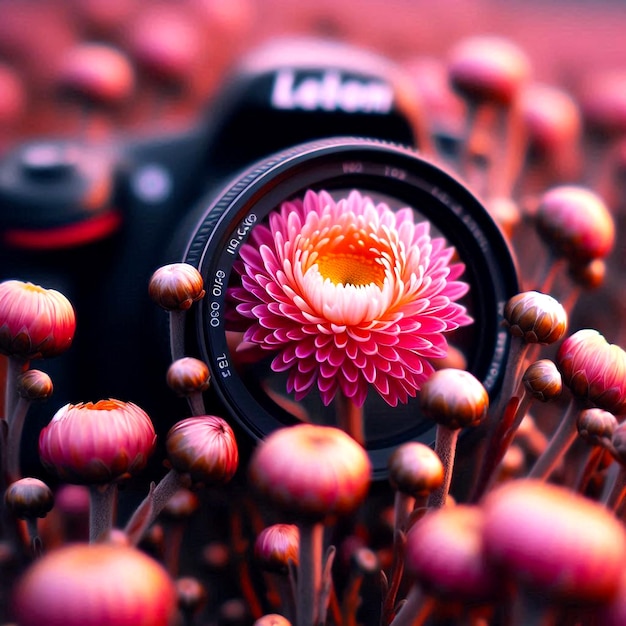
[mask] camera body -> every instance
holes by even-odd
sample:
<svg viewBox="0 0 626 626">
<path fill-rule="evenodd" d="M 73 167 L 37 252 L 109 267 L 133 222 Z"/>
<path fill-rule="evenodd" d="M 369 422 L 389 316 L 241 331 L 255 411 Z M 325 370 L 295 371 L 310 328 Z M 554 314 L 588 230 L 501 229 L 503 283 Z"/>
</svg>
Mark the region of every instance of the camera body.
<svg viewBox="0 0 626 626">
<path fill-rule="evenodd" d="M 227 253 L 233 232 L 224 227 L 223 213 L 241 237 L 230 245 L 234 254 L 252 226 L 249 209 L 219 206 L 236 200 L 232 180 L 242 171 L 234 188 L 247 194 L 246 186 L 271 172 L 277 163 L 245 170 L 264 157 L 311 140 L 340 136 L 364 137 L 415 147 L 419 142 L 419 107 L 408 84 L 391 62 L 342 44 L 301 40 L 273 43 L 247 57 L 202 118 L 185 129 L 127 137 L 119 135 L 98 143 L 70 139 L 30 141 L 11 152 L 0 165 L 0 196 L 1 278 L 18 278 L 62 291 L 76 308 L 77 326 L 74 344 L 68 352 L 42 365 L 55 382 L 54 406 L 41 405 L 31 419 L 31 429 L 43 426 L 59 405 L 111 397 L 132 401 L 145 408 L 161 433 L 185 414 L 185 406 L 164 384 L 169 363 L 167 315 L 148 298 L 147 286 L 151 275 L 160 265 L 183 260 L 204 266 L 210 257 Z M 498 272 L 496 294 L 488 293 L 484 327 L 496 321 L 498 307 L 516 291 L 515 269 L 498 230 L 471 194 L 445 174 L 443 180 L 427 192 L 464 228 L 474 229 L 479 253 L 486 245 Z M 346 179 L 341 185 L 360 185 L 371 177 L 362 169 L 365 162 L 331 141 L 313 148 L 315 164 L 339 150 L 347 151 L 339 160 Z M 204 325 L 210 329 L 209 312 L 191 312 L 187 330 L 188 353 L 208 361 L 215 384 L 222 369 L 214 349 L 202 350 L 195 327 Z M 491 385 L 495 390 L 506 351 L 506 337 L 487 330 L 487 355 L 479 358 L 483 379 L 495 367 Z M 207 396 L 207 411 L 214 414 L 234 411 L 216 383 Z M 243 420 L 244 429 L 258 436 L 284 422 L 269 423 L 255 429 L 253 415 Z M 224 269 L 202 269 L 209 295 Z M 298 154 L 312 152 L 310 147 L 287 151 L 287 161 L 300 163 Z M 380 466 L 384 452 L 397 443 L 397 436 L 381 444 Z M 439 175 L 436 166 L 423 165 L 426 178 Z M 293 175 L 287 166 L 276 175 L 289 178 Z M 399 183 L 391 173 L 383 178 L 393 186 Z M 439 230 L 447 230 L 447 218 L 439 218 Z M 473 205 L 468 215 L 459 206 Z M 214 240 L 212 231 L 219 231 L 221 239 Z M 403 163 L 398 163 L 397 172 L 405 171 Z M 242 409 L 255 414 L 255 406 Z M 26 446 L 36 438 L 25 438 Z"/>
</svg>

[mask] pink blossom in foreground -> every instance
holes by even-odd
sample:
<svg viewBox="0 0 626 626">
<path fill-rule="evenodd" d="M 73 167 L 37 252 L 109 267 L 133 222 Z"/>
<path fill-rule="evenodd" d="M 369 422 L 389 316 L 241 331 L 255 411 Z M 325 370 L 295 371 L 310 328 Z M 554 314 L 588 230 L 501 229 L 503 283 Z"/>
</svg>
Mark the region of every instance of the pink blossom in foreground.
<svg viewBox="0 0 626 626">
<path fill-rule="evenodd" d="M 258 225 L 241 249 L 241 285 L 231 289 L 239 315 L 250 320 L 243 340 L 275 353 L 271 369 L 288 373 L 287 388 L 299 401 L 317 385 L 322 400 L 327 406 L 339 391 L 359 406 L 364 403 L 370 385 L 393 407 L 413 396 L 434 370 L 430 360 L 445 357 L 448 348 L 445 333 L 472 322 L 463 306 L 455 302 L 468 291 L 468 284 L 458 280 L 465 268 L 462 263 L 449 264 L 455 251 L 441 238 L 430 238 L 428 221 L 415 224 L 413 211 L 406 207 L 394 213 L 385 203 L 377 203 L 355 191 L 337 202 L 326 192 L 308 191 L 303 200 L 286 202 L 270 216 L 269 225 Z"/>
</svg>

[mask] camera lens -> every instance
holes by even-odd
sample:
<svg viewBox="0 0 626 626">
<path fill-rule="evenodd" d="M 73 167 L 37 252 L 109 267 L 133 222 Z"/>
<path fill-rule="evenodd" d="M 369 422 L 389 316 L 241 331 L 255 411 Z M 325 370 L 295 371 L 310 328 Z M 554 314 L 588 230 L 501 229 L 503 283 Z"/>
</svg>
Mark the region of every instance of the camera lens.
<svg viewBox="0 0 626 626">
<path fill-rule="evenodd" d="M 370 139 L 336 138 L 304 144 L 273 156 L 247 170 L 208 204 L 185 250 L 184 261 L 197 267 L 205 280 L 206 296 L 187 322 L 186 340 L 197 345 L 187 346 L 209 364 L 215 392 L 230 415 L 253 437 L 261 438 L 278 427 L 302 421 L 337 425 L 346 411 L 355 413 L 362 422 L 365 446 L 371 457 L 376 475 L 384 475 L 389 452 L 400 443 L 411 440 L 433 441 L 435 425 L 420 414 L 418 395 L 421 383 L 450 353 L 481 381 L 491 395 L 500 385 L 509 342 L 508 333 L 500 324 L 504 303 L 518 291 L 516 271 L 509 249 L 497 226 L 476 198 L 455 178 L 410 149 Z"/>
</svg>

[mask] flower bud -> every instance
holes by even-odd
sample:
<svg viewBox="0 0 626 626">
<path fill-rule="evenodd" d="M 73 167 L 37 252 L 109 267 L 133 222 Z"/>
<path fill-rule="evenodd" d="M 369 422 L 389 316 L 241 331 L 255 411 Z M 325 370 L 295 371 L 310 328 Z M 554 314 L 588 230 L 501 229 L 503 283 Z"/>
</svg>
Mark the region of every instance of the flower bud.
<svg viewBox="0 0 626 626">
<path fill-rule="evenodd" d="M 136 626 L 140 624 L 155 626 L 171 626 L 176 610 L 176 592 L 174 584 L 161 566 L 143 553 L 131 547 L 102 543 L 87 544 L 77 543 L 50 552 L 30 566 L 18 583 L 13 594 L 13 608 L 17 623 L 21 626 L 113 626 Z"/>
<path fill-rule="evenodd" d="M 580 436 L 586 441 L 592 445 L 598 445 L 606 441 L 611 441 L 618 426 L 618 422 L 616 418 L 612 413 L 596 408 L 593 408 L 581 411 L 577 418 L 577 429 Z"/>
<path fill-rule="evenodd" d="M 504 319 L 509 328 L 511 335 L 521 338 L 527 343 L 551 344 L 562 338 L 566 331 L 568 322 L 567 315 L 562 305 L 551 296 L 534 291 L 518 293 L 507 301 L 504 311 Z"/>
<path fill-rule="evenodd" d="M 454 430 L 478 425 L 486 416 L 489 404 L 489 398 L 487 392 L 481 383 L 470 372 L 449 368 L 437 371 L 426 381 L 420 393 L 420 402 L 422 410 L 427 417 L 448 428 Z"/>
<path fill-rule="evenodd" d="M 291 622 L 285 617 L 279 614 L 266 614 L 258 619 L 254 622 L 253 626 L 291 626 Z"/>
<path fill-rule="evenodd" d="M 582 187 L 572 186 L 560 186 L 549 191 L 543 196 L 536 214 L 536 226 L 540 235 L 557 256 L 566 258 L 572 263 L 584 263 L 596 259 L 606 257 L 612 250 L 615 237 L 615 227 L 613 219 L 602 199 L 592 191 Z"/>
<path fill-rule="evenodd" d="M 254 546 L 254 556 L 265 571 L 287 574 L 290 561 L 297 566 L 299 559 L 299 531 L 297 526 L 290 524 L 275 524 L 264 529 L 257 537 Z"/>
<path fill-rule="evenodd" d="M 452 49 L 449 62 L 449 78 L 453 88 L 470 100 L 489 102 L 506 106 L 510 105 L 516 97 L 521 87 L 527 80 L 530 74 L 530 63 L 525 53 L 512 42 L 504 38 L 492 36 L 475 36 L 463 40 Z"/>
<path fill-rule="evenodd" d="M 391 455 L 388 462 L 389 474 L 389 480 L 393 489 L 414 497 L 426 496 L 443 484 L 444 470 L 442 462 L 436 453 L 428 446 L 419 442 L 408 442 L 399 446 Z"/>
<path fill-rule="evenodd" d="M 90 484 L 107 483 L 127 477 L 144 468 L 155 447 L 156 435 L 151 420 L 143 410 L 134 404 L 111 399 L 90 403 L 68 404 L 58 410 L 48 425 L 41 431 L 39 439 L 39 452 L 41 460 L 45 467 L 54 472 L 64 481 L 79 484 Z"/>
<path fill-rule="evenodd" d="M 173 362 L 168 369 L 166 378 L 168 386 L 178 395 L 186 397 L 194 393 L 203 392 L 209 388 L 210 375 L 208 366 L 202 361 L 198 359 L 190 357 L 184 357 Z"/>
<path fill-rule="evenodd" d="M 152 300 L 168 311 L 189 309 L 193 303 L 201 299 L 205 294 L 202 277 L 196 268 L 182 262 L 163 266 L 156 270 L 149 281 L 149 294 Z"/>
<path fill-rule="evenodd" d="M 562 393 L 562 378 L 554 362 L 548 359 L 541 359 L 531 364 L 526 370 L 522 378 L 526 391 L 534 398 L 544 402 L 556 399 Z"/>
<path fill-rule="evenodd" d="M 484 499 L 483 552 L 488 562 L 506 576 L 541 594 L 547 600 L 586 603 L 606 602 L 616 595 L 626 555 L 626 536 L 620 521 L 602 506 L 562 487 L 533 480 L 515 480 L 493 490 Z"/>
<path fill-rule="evenodd" d="M 74 310 L 64 295 L 54 290 L 15 280 L 10 280 L 0 283 L 0 353 L 25 360 L 57 356 L 69 348 L 72 342 L 76 325 Z"/>
<path fill-rule="evenodd" d="M 584 263 L 578 263 L 570 264 L 568 271 L 569 275 L 574 282 L 583 289 L 590 290 L 598 289 L 604 282 L 607 270 L 606 263 L 603 259 L 594 259 Z"/>
<path fill-rule="evenodd" d="M 348 514 L 359 506 L 367 494 L 371 478 L 371 463 L 364 449 L 353 439 L 338 428 L 308 424 L 299 424 L 276 430 L 260 443 L 252 456 L 249 467 L 250 482 L 257 492 L 278 507 L 292 514 L 319 519 L 335 514 L 342 515 Z"/>
<path fill-rule="evenodd" d="M 208 597 L 207 591 L 200 581 L 194 577 L 187 576 L 179 578 L 175 581 L 178 603 L 179 608 L 183 614 L 191 616 L 200 611 L 207 601 Z"/>
<path fill-rule="evenodd" d="M 51 396 L 53 391 L 53 385 L 49 375 L 41 370 L 30 369 L 18 376 L 16 381 L 18 394 L 23 398 L 30 401 L 45 400 Z"/>
<path fill-rule="evenodd" d="M 168 432 L 166 440 L 166 448 L 169 462 L 176 471 L 183 474 L 189 474 L 193 482 L 207 485 L 224 484 L 231 480 L 237 470 L 239 458 L 237 445 L 233 431 L 226 421 L 216 416 L 199 416 L 185 419 L 178 422 Z"/>
<path fill-rule="evenodd" d="M 54 497 L 49 487 L 39 479 L 27 477 L 13 482 L 7 489 L 5 493 L 5 501 L 9 509 L 17 518 L 22 519 L 44 518 L 53 507 L 54 503 Z"/>
<path fill-rule="evenodd" d="M 188 489 L 182 487 L 168 500 L 161 514 L 163 516 L 175 520 L 180 520 L 188 518 L 198 509 L 199 503 L 199 499 L 197 495 Z"/>
<path fill-rule="evenodd" d="M 556 354 L 556 363 L 565 383 L 575 397 L 588 402 L 597 407 L 619 416 L 626 411 L 626 352 L 617 345 L 609 344 L 599 332 L 593 329 L 584 329 L 578 331 L 563 341 Z"/>
</svg>

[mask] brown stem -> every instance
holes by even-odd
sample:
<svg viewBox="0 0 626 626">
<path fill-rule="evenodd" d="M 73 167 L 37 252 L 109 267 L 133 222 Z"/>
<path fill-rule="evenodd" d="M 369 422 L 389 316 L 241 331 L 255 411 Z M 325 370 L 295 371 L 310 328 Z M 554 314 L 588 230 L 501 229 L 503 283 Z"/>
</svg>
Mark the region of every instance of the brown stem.
<svg viewBox="0 0 626 626">
<path fill-rule="evenodd" d="M 206 411 L 203 396 L 201 392 L 195 392 L 187 397 L 188 404 L 190 408 L 192 416 L 201 416 L 206 415 Z"/>
<path fill-rule="evenodd" d="M 393 559 L 390 574 L 390 579 L 384 578 L 385 584 L 383 599 L 383 604 L 381 614 L 381 622 L 382 626 L 386 626 L 391 623 L 395 616 L 397 594 L 401 583 L 404 570 L 404 561 L 406 545 L 406 535 L 400 530 L 396 530 L 394 535 L 393 554 Z"/>
<path fill-rule="evenodd" d="M 578 413 L 579 405 L 575 398 L 572 398 L 560 423 L 557 429 L 552 436 L 545 451 L 538 458 L 528 474 L 528 478 L 547 480 L 554 469 L 569 449 L 576 438 L 577 434 L 576 418 Z"/>
<path fill-rule="evenodd" d="M 399 491 L 396 491 L 394 497 L 394 523 L 395 529 L 405 532 L 407 529 L 407 524 L 409 517 L 415 506 L 415 498 Z"/>
<path fill-rule="evenodd" d="M 297 622 L 297 626 L 317 626 L 317 612 L 319 594 L 321 589 L 323 540 L 324 526 L 322 522 L 304 521 L 298 524 L 300 533 L 298 578 L 296 588 Z"/>
<path fill-rule="evenodd" d="M 102 485 L 89 485 L 90 505 L 89 530 L 89 542 L 93 543 L 104 537 L 109 533 L 113 526 L 113 518 L 116 502 L 118 489 L 116 483 L 110 483 Z"/>
<path fill-rule="evenodd" d="M 25 371 L 28 367 L 29 361 L 21 359 L 9 355 L 7 362 L 6 383 L 5 392 L 5 398 L 4 417 L 9 420 L 18 401 L 17 384 L 17 379 L 19 375 Z"/>
<path fill-rule="evenodd" d="M 19 397 L 8 422 L 7 449 L 7 463 L 6 470 L 11 483 L 21 478 L 21 469 L 20 462 L 22 434 L 26 416 L 32 401 Z"/>
<path fill-rule="evenodd" d="M 152 483 L 148 494 L 137 508 L 127 523 L 124 530 L 128 538 L 130 545 L 137 545 L 141 540 L 148 529 L 173 495 L 180 489 L 189 487 L 189 479 L 174 470 L 170 470 L 161 480 L 156 486 Z"/>
<path fill-rule="evenodd" d="M 444 471 L 444 479 L 440 487 L 431 493 L 428 499 L 428 507 L 433 508 L 439 508 L 445 506 L 452 478 L 459 430 L 448 428 L 438 423 L 436 431 L 435 451 L 443 463 Z"/>
<path fill-rule="evenodd" d="M 187 313 L 183 310 L 170 310 L 169 315 L 170 343 L 170 348 L 172 361 L 175 361 L 185 356 L 184 341 L 185 315 Z"/>
<path fill-rule="evenodd" d="M 337 416 L 337 423 L 340 428 L 352 437 L 355 441 L 361 445 L 365 445 L 365 438 L 363 414 L 362 407 L 356 406 L 352 400 L 348 398 L 339 390 L 335 397 L 335 404 Z"/>
</svg>

